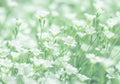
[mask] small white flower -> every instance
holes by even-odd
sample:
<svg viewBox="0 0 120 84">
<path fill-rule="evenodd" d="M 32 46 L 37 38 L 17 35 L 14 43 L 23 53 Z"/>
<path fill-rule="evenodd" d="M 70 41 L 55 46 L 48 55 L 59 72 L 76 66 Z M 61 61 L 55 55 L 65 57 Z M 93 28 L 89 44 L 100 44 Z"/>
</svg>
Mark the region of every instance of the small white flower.
<svg viewBox="0 0 120 84">
<path fill-rule="evenodd" d="M 113 27 L 114 26 L 119 22 L 118 19 L 119 18 L 111 18 L 107 20 L 107 23 L 109 27 Z"/>
<path fill-rule="evenodd" d="M 85 16 L 87 19 L 91 21 L 95 18 L 97 17 L 95 15 L 87 14 L 86 12 Z"/>
<path fill-rule="evenodd" d="M 36 81 L 31 78 L 27 78 L 25 75 L 23 78 L 25 84 L 38 84 Z"/>
<path fill-rule="evenodd" d="M 6 84 L 16 84 L 17 82 L 16 81 L 16 77 L 6 75 L 2 75 L 2 79 L 4 80 Z M 3 84 L 3 83 L 2 82 L 2 84 Z"/>
<path fill-rule="evenodd" d="M 81 48 L 83 51 L 87 51 L 89 47 L 90 46 L 84 43 L 82 45 L 81 43 Z"/>
<path fill-rule="evenodd" d="M 15 63 L 15 66 L 18 70 L 18 74 L 21 75 L 27 76 L 31 76 L 35 73 L 34 72 L 32 65 L 24 63 L 18 64 L 20 63 Z"/>
<path fill-rule="evenodd" d="M 97 9 L 97 13 L 100 15 L 104 13 L 104 10 L 102 9 Z"/>
<path fill-rule="evenodd" d="M 7 59 L 0 59 L 0 66 L 9 67 L 10 67 L 14 64 L 10 61 L 12 60 L 10 60 L 6 58 Z"/>
<path fill-rule="evenodd" d="M 75 75 L 82 81 L 85 81 L 91 79 L 86 76 L 81 74 L 80 74 Z"/>
<path fill-rule="evenodd" d="M 65 17 L 68 19 L 72 20 L 76 19 L 76 14 L 74 13 L 65 13 Z"/>
<path fill-rule="evenodd" d="M 119 71 L 120 73 L 120 62 L 115 66 Z"/>
<path fill-rule="evenodd" d="M 49 12 L 45 10 L 41 9 L 42 10 L 38 10 L 36 14 L 36 17 L 39 18 L 44 18 L 49 15 Z"/>
<path fill-rule="evenodd" d="M 103 57 L 97 56 L 94 54 L 86 54 L 86 58 L 88 58 L 92 63 L 96 63 L 97 62 L 103 64 L 103 66 L 108 67 L 113 65 L 114 63 L 114 61 L 110 59 L 105 58 Z"/>
<path fill-rule="evenodd" d="M 105 4 L 103 0 L 95 0 L 97 1 L 93 4 L 96 9 L 103 9 L 105 6 Z"/>
<path fill-rule="evenodd" d="M 110 79 L 115 78 L 115 74 L 113 73 L 115 73 L 115 69 L 113 68 L 109 68 L 105 71 L 107 71 L 107 73 L 106 77 Z"/>
<path fill-rule="evenodd" d="M 109 68 L 105 71 L 107 71 L 107 73 L 114 73 L 115 69 L 113 68 Z"/>
<path fill-rule="evenodd" d="M 42 53 L 40 50 L 35 48 L 34 50 L 33 48 L 29 50 L 36 56 Z"/>
<path fill-rule="evenodd" d="M 81 38 L 85 36 L 86 34 L 87 33 L 78 32 L 77 33 Z"/>
<path fill-rule="evenodd" d="M 77 43 L 74 39 L 73 37 L 69 36 L 65 37 L 64 37 L 61 39 L 65 42 L 63 43 L 69 46 L 75 47 Z"/>
<path fill-rule="evenodd" d="M 7 4 L 12 7 L 19 5 L 16 3 L 18 2 L 16 2 L 12 0 L 7 0 Z"/>
<path fill-rule="evenodd" d="M 32 61 L 36 64 L 34 65 L 40 66 L 38 65 L 42 65 L 47 68 L 50 67 L 52 67 L 52 62 L 48 60 L 40 59 L 33 57 L 35 58 L 31 58 L 31 62 Z"/>
<path fill-rule="evenodd" d="M 19 52 L 11 52 L 11 56 L 14 58 L 18 58 L 20 54 Z"/>
<path fill-rule="evenodd" d="M 52 11 L 52 15 L 55 16 L 59 16 L 59 13 L 56 11 Z"/>
<path fill-rule="evenodd" d="M 104 31 L 105 36 L 109 39 L 115 36 L 116 35 L 112 32 L 108 30 Z"/>
<path fill-rule="evenodd" d="M 85 32 L 86 30 L 86 34 L 90 34 L 91 35 L 95 33 L 96 33 L 95 28 L 91 26 L 92 27 L 87 26 Z"/>
<path fill-rule="evenodd" d="M 59 26 L 55 25 L 52 25 L 50 29 L 50 31 L 53 35 L 57 35 L 60 31 L 60 30 Z"/>
<path fill-rule="evenodd" d="M 83 20 L 75 20 L 77 19 L 73 20 L 73 23 L 78 26 L 85 26 L 86 24 L 87 23 Z"/>
<path fill-rule="evenodd" d="M 72 74 L 76 74 L 78 72 L 77 68 L 73 67 L 72 65 L 65 62 L 64 61 L 63 65 L 67 72 L 71 74 L 72 72 Z"/>
</svg>

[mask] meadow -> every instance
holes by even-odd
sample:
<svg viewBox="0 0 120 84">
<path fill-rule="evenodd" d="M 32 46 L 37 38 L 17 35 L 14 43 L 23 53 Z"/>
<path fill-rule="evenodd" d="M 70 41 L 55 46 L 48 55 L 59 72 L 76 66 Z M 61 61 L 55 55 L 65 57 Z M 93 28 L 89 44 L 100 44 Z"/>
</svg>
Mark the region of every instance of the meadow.
<svg viewBox="0 0 120 84">
<path fill-rule="evenodd" d="M 0 0 L 0 84 L 120 84 L 120 0 Z"/>
</svg>

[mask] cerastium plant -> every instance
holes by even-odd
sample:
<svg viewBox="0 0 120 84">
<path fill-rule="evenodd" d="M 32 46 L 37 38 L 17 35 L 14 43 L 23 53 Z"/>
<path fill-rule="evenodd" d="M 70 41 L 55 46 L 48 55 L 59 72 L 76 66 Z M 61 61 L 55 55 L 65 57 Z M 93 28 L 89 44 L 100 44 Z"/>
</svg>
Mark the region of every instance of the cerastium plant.
<svg viewBox="0 0 120 84">
<path fill-rule="evenodd" d="M 0 84 L 120 84 L 120 30 L 120 9 L 119 0 L 68 0 L 70 1 L 62 0 L 5 0 L 1 0 L 0 3 Z M 17 18 L 14 20 L 12 19 Z"/>
</svg>

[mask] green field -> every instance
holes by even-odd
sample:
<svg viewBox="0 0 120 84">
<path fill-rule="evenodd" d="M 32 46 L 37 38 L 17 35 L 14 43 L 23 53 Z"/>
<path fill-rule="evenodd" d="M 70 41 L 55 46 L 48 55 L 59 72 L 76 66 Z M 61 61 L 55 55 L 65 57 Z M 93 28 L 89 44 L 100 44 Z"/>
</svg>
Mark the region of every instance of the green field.
<svg viewBox="0 0 120 84">
<path fill-rule="evenodd" d="M 120 0 L 0 0 L 0 84 L 120 84 Z"/>
</svg>

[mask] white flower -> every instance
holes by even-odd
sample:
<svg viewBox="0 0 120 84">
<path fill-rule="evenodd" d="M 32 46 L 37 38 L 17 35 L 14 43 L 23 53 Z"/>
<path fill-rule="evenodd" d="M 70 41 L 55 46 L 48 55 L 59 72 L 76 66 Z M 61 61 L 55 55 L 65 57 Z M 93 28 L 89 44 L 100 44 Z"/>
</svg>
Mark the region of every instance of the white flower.
<svg viewBox="0 0 120 84">
<path fill-rule="evenodd" d="M 119 22 L 117 17 L 115 18 L 111 18 L 107 20 L 107 23 L 109 27 L 113 27 L 114 26 Z"/>
<path fill-rule="evenodd" d="M 97 56 L 94 54 L 86 54 L 86 58 L 88 58 L 92 63 L 96 63 L 97 62 L 103 64 L 103 66 L 108 67 L 113 65 L 114 63 L 114 61 L 110 59 L 105 58 L 103 57 Z"/>
<path fill-rule="evenodd" d="M 110 79 L 115 78 L 115 74 L 113 73 L 115 73 L 115 69 L 113 68 L 109 68 L 105 71 L 107 71 L 107 73 L 106 77 Z"/>
<path fill-rule="evenodd" d="M 60 30 L 59 26 L 55 25 L 52 25 L 50 29 L 50 31 L 53 35 L 57 35 L 60 31 Z"/>
<path fill-rule="evenodd" d="M 87 51 L 89 47 L 90 46 L 84 43 L 82 45 L 81 43 L 81 48 L 83 51 Z"/>
<path fill-rule="evenodd" d="M 38 10 L 35 16 L 38 18 L 45 18 L 48 14 L 49 16 L 49 12 L 45 10 L 41 9 L 39 10 Z"/>
<path fill-rule="evenodd" d="M 59 16 L 59 13 L 56 11 L 52 11 L 52 15 L 55 16 Z"/>
<path fill-rule="evenodd" d="M 23 78 L 25 84 L 38 84 L 36 81 L 31 78 L 27 78 L 25 75 Z"/>
<path fill-rule="evenodd" d="M 69 36 L 65 37 L 64 37 L 61 39 L 65 42 L 63 43 L 69 46 L 75 47 L 77 43 L 74 39 L 73 37 Z"/>
<path fill-rule="evenodd" d="M 12 0 L 7 0 L 7 4 L 12 7 L 19 5 L 16 3 L 18 2 L 16 2 Z"/>
<path fill-rule="evenodd" d="M 97 9 L 103 9 L 105 6 L 104 0 L 96 0 L 95 4 L 94 2 L 94 7 Z"/>
<path fill-rule="evenodd" d="M 102 9 L 97 9 L 97 13 L 100 15 L 104 13 L 104 10 Z"/>
<path fill-rule="evenodd" d="M 46 48 L 49 48 L 55 50 L 53 49 L 58 47 L 58 44 L 53 42 L 46 41 L 43 43 Z"/>
<path fill-rule="evenodd" d="M 120 62 L 115 66 L 119 71 L 120 73 Z"/>
<path fill-rule="evenodd" d="M 83 26 L 83 28 L 86 24 L 87 23 L 83 20 L 79 20 L 75 19 L 74 21 L 73 19 L 73 23 L 78 26 Z"/>
<path fill-rule="evenodd" d="M 86 12 L 85 16 L 87 19 L 91 21 L 95 18 L 97 17 L 95 15 L 87 14 Z"/>
<path fill-rule="evenodd" d="M 89 26 L 91 27 L 87 26 L 85 32 L 86 30 L 86 34 L 90 34 L 91 35 L 95 33 L 96 33 L 95 28 L 91 26 Z"/>
<path fill-rule="evenodd" d="M 64 61 L 63 65 L 66 70 L 66 72 L 67 72 L 71 74 L 77 74 L 78 71 L 77 68 L 73 67 L 72 65 L 65 62 Z"/>
<path fill-rule="evenodd" d="M 16 84 L 17 82 L 16 83 L 16 78 L 12 76 L 4 75 L 2 75 L 2 78 L 6 84 Z M 2 82 L 2 84 L 3 84 L 3 83 Z"/>
<path fill-rule="evenodd" d="M 87 33 L 78 32 L 77 33 L 81 38 L 85 36 L 86 34 Z"/>
<path fill-rule="evenodd" d="M 50 67 L 52 67 L 52 62 L 48 60 L 40 59 L 33 57 L 35 58 L 31 58 L 31 62 L 32 61 L 36 64 L 34 65 L 40 66 L 38 65 L 42 65 L 47 68 Z"/>
<path fill-rule="evenodd" d="M 18 64 L 19 63 L 15 63 L 15 66 L 18 70 L 18 74 L 21 75 L 28 76 L 28 77 L 33 75 L 34 73 L 34 71 L 32 65 L 24 63 Z"/>
<path fill-rule="evenodd" d="M 60 49 L 56 47 L 53 48 L 53 53 L 55 56 L 59 56 L 60 54 Z"/>
<path fill-rule="evenodd" d="M 19 27 L 19 32 L 22 32 L 24 34 L 30 34 L 31 31 L 30 28 L 29 28 L 27 23 L 22 23 L 20 29 Z"/>
<path fill-rule="evenodd" d="M 44 82 L 44 84 L 61 84 L 59 80 L 56 78 L 52 76 L 48 76 L 48 78 L 47 76 Z"/>
<path fill-rule="evenodd" d="M 14 58 L 18 58 L 20 54 L 19 52 L 11 52 L 11 56 Z"/>
<path fill-rule="evenodd" d="M 105 36 L 109 39 L 115 36 L 116 35 L 112 32 L 108 30 L 105 30 L 104 32 Z"/>
<path fill-rule="evenodd" d="M 42 53 L 40 50 L 35 48 L 34 50 L 33 48 L 29 50 L 36 56 Z"/>
<path fill-rule="evenodd" d="M 80 74 L 75 75 L 82 81 L 85 81 L 91 79 L 86 76 L 81 74 Z"/>
<path fill-rule="evenodd" d="M 34 39 L 32 39 L 29 35 L 21 34 L 23 33 L 18 33 L 17 38 L 12 40 L 9 42 L 11 46 L 15 46 L 13 47 L 18 48 L 24 47 L 33 48 L 37 46 L 37 45 Z"/>
<path fill-rule="evenodd" d="M 96 60 L 96 58 L 94 54 L 88 54 L 87 53 L 86 58 L 88 58 L 91 62 L 95 63 L 99 60 Z"/>
<path fill-rule="evenodd" d="M 14 64 L 10 61 L 12 60 L 10 60 L 6 58 L 7 59 L 0 59 L 0 66 L 9 67 L 10 67 Z"/>
<path fill-rule="evenodd" d="M 72 20 L 76 19 L 76 14 L 74 13 L 65 13 L 65 17 L 68 19 Z"/>
<path fill-rule="evenodd" d="M 38 38 L 40 38 L 40 37 L 44 40 L 52 39 L 52 37 L 50 33 L 48 32 L 42 32 L 42 36 L 41 37 L 41 33 L 37 33 Z"/>
<path fill-rule="evenodd" d="M 60 76 L 64 73 L 64 69 L 62 67 L 55 75 L 56 78 L 60 78 Z"/>
<path fill-rule="evenodd" d="M 105 71 L 107 71 L 107 73 L 114 73 L 115 69 L 113 68 L 109 68 Z"/>
</svg>

